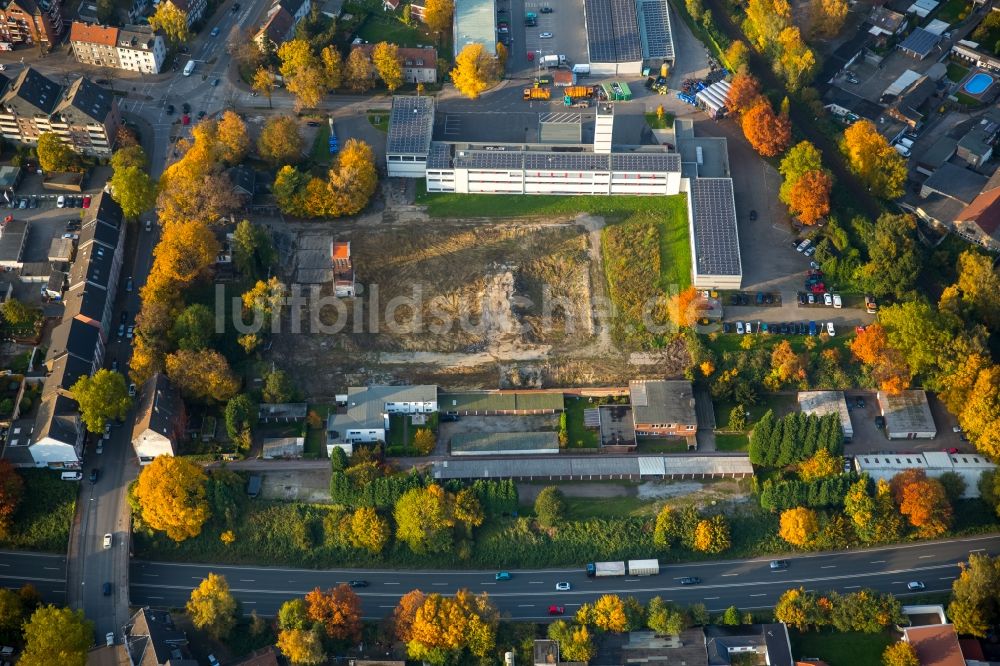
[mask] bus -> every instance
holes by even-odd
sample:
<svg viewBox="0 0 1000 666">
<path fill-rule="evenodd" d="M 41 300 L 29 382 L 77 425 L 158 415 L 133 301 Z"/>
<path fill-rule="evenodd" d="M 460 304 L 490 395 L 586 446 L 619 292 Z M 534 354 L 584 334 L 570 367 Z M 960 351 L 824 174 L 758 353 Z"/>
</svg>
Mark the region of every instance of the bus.
<svg viewBox="0 0 1000 666">
<path fill-rule="evenodd" d="M 189 60 L 185 66 L 183 72 L 183 76 L 190 76 L 193 72 L 195 68 L 196 64 L 194 60 Z"/>
</svg>

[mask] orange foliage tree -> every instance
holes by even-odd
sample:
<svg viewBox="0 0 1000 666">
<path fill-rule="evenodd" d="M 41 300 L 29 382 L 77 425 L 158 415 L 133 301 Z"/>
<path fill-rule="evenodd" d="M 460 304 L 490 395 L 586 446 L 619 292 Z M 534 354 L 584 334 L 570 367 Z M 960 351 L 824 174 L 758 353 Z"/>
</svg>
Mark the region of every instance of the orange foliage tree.
<svg viewBox="0 0 1000 666">
<path fill-rule="evenodd" d="M 761 90 L 758 80 L 749 73 L 739 73 L 732 78 L 726 100 L 726 111 L 732 114 L 742 114 L 754 106 L 761 94 Z"/>
<path fill-rule="evenodd" d="M 876 323 L 866 327 L 864 331 L 859 333 L 851 345 L 852 354 L 859 360 L 870 367 L 873 376 L 879 384 L 880 389 L 891 394 L 896 394 L 909 387 L 911 379 L 909 368 L 901 352 L 893 347 L 889 346 L 887 332 L 881 324 Z"/>
<path fill-rule="evenodd" d="M 907 469 L 894 476 L 890 484 L 894 501 L 899 508 L 900 513 L 907 517 L 912 526 L 916 527 L 921 536 L 930 537 L 939 536 L 948 530 L 952 521 L 952 508 L 941 483 L 936 479 L 928 478 L 922 469 Z"/>
<path fill-rule="evenodd" d="M 361 636 L 361 603 L 359 598 L 347 584 L 342 584 L 324 593 L 317 587 L 306 595 L 307 614 L 310 619 L 322 624 L 328 637 L 338 640 L 359 641 Z"/>
<path fill-rule="evenodd" d="M 804 174 L 789 188 L 789 210 L 804 223 L 810 225 L 814 224 L 828 214 L 830 210 L 830 204 L 829 199 L 832 186 L 832 177 L 823 170 L 814 170 Z"/>
<path fill-rule="evenodd" d="M 404 643 L 408 643 L 412 638 L 412 627 L 417 610 L 423 605 L 426 595 L 418 589 L 415 589 L 402 596 L 398 604 L 393 613 L 393 624 L 394 632 L 398 640 Z"/>
<path fill-rule="evenodd" d="M 691 286 L 669 297 L 667 304 L 668 315 L 671 321 L 679 328 L 689 328 L 694 326 L 698 318 L 698 311 L 696 306 L 696 302 L 699 297 L 698 293 L 693 286 Z"/>
<path fill-rule="evenodd" d="M 755 105 L 743 114 L 741 120 L 741 126 L 745 136 L 751 145 L 759 154 L 769 157 L 776 156 L 786 149 L 791 140 L 791 125 L 787 117 L 775 114 L 769 102 L 763 98 L 759 98 Z"/>
</svg>

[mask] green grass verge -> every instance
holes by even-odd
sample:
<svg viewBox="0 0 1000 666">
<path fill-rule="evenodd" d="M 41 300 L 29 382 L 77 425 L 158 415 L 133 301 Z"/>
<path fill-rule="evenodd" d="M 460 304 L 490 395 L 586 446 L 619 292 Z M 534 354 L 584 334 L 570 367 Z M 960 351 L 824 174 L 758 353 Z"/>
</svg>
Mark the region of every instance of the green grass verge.
<svg viewBox="0 0 1000 666">
<path fill-rule="evenodd" d="M 629 516 L 655 516 L 657 503 L 632 496 L 623 496 L 621 497 L 611 497 L 591 498 L 565 497 L 566 511 L 566 519 L 573 520 L 602 519 L 614 519 Z"/>
<path fill-rule="evenodd" d="M 388 122 L 389 116 L 388 112 L 378 111 L 369 111 L 367 114 L 367 119 L 372 126 L 383 133 L 387 133 L 388 129 Z"/>
<path fill-rule="evenodd" d="M 663 214 L 658 221 L 660 236 L 660 266 L 661 288 L 669 290 L 675 287 L 681 291 L 691 285 L 691 255 L 686 202 L 686 198 L 678 197 L 668 197 L 663 206 Z"/>
<path fill-rule="evenodd" d="M 62 481 L 58 472 L 44 469 L 25 469 L 18 472 L 25 481 L 24 495 L 7 534 L 0 541 L 0 547 L 6 548 L 66 553 L 69 535 L 75 511 L 75 506 L 80 484 Z"/>
<path fill-rule="evenodd" d="M 310 150 L 310 157 L 313 162 L 318 165 L 325 165 L 330 164 L 331 160 L 328 143 L 330 135 L 329 123 L 321 123 L 319 127 Z"/>
<path fill-rule="evenodd" d="M 716 451 L 731 452 L 746 451 L 748 447 L 748 436 L 745 434 L 715 434 Z"/>
<path fill-rule="evenodd" d="M 651 129 L 668 129 L 672 127 L 674 120 L 674 115 L 671 113 L 666 113 L 662 119 L 658 117 L 658 113 L 645 113 L 645 118 Z"/>
<path fill-rule="evenodd" d="M 429 193 L 421 186 L 417 191 L 416 203 L 426 206 L 429 216 L 440 218 L 554 216 L 559 215 L 574 216 L 580 213 L 588 213 L 601 216 L 613 221 L 630 219 L 645 215 L 656 217 L 666 214 L 673 214 L 679 200 L 681 209 L 687 211 L 683 196 L 663 197 L 631 196 L 587 196 L 569 197 L 542 195 L 512 195 Z"/>
<path fill-rule="evenodd" d="M 896 640 L 888 633 L 869 634 L 857 632 L 840 632 L 830 631 L 801 633 L 789 628 L 793 654 L 797 659 L 808 658 L 819 658 L 831 666 L 882 666 L 881 656 L 886 647 Z"/>
<path fill-rule="evenodd" d="M 958 92 L 954 94 L 956 98 L 959 103 L 965 106 L 972 107 L 976 107 L 981 106 L 982 102 L 981 101 L 966 94 L 962 92 Z"/>
<path fill-rule="evenodd" d="M 600 444 L 598 431 L 584 427 L 584 410 L 593 406 L 586 399 L 571 397 L 567 397 L 565 403 L 566 407 L 567 421 L 568 448 L 597 448 Z"/>
<path fill-rule="evenodd" d="M 946 75 L 948 79 L 956 83 L 960 81 L 968 74 L 969 70 L 968 68 L 954 62 L 950 62 L 947 66 L 947 70 Z"/>
</svg>

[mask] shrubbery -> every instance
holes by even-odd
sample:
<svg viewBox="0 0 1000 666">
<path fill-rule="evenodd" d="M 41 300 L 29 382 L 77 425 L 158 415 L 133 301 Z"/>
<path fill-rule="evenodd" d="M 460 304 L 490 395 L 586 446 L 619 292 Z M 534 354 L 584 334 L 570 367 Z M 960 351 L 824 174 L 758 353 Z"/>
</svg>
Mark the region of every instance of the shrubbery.
<svg viewBox="0 0 1000 666">
<path fill-rule="evenodd" d="M 858 478 L 852 474 L 842 474 L 807 482 L 795 479 L 774 481 L 769 479 L 764 481 L 759 493 L 760 507 L 770 511 L 778 511 L 801 506 L 813 508 L 831 508 L 843 506 L 845 496 L 852 483 Z"/>
<path fill-rule="evenodd" d="M 769 409 L 754 426 L 749 447 L 749 457 L 753 464 L 765 467 L 782 467 L 810 458 L 819 448 L 824 448 L 834 455 L 841 455 L 843 439 L 843 433 L 838 414 L 829 414 L 822 417 L 796 412 L 787 415 L 781 419 L 776 419 Z"/>
</svg>

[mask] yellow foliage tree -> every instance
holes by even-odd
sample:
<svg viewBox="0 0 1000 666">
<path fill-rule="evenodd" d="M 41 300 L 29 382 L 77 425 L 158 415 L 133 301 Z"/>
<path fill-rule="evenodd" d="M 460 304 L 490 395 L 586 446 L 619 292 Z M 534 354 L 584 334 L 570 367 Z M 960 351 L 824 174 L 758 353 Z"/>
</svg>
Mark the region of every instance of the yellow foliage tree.
<svg viewBox="0 0 1000 666">
<path fill-rule="evenodd" d="M 815 34 L 827 37 L 835 36 L 843 26 L 849 10 L 849 3 L 845 0 L 815 0 L 812 4 L 812 29 Z"/>
<path fill-rule="evenodd" d="M 436 594 L 428 595 L 416 610 L 409 628 L 410 639 L 407 645 L 410 658 L 415 660 L 427 658 L 432 655 L 468 649 L 474 656 L 482 657 L 488 654 L 495 648 L 498 613 L 486 595 L 474 595 L 466 589 L 460 589 L 452 599 Z"/>
<path fill-rule="evenodd" d="M 912 644 L 904 641 L 899 641 L 888 646 L 884 651 L 882 657 L 883 666 L 920 666 L 921 662 Z"/>
<path fill-rule="evenodd" d="M 291 663 L 297 666 L 314 666 L 327 662 L 320 636 L 315 631 L 304 629 L 284 629 L 279 633 L 276 646 Z"/>
<path fill-rule="evenodd" d="M 272 108 L 272 98 L 273 92 L 276 87 L 276 78 L 274 72 L 268 67 L 261 66 L 255 72 L 251 84 L 252 90 L 266 97 L 270 108 Z"/>
<path fill-rule="evenodd" d="M 398 46 L 384 42 L 379 42 L 372 51 L 372 62 L 379 77 L 384 83 L 389 91 L 393 92 L 403 84 L 403 73 Z"/>
<path fill-rule="evenodd" d="M 799 28 L 794 26 L 790 26 L 783 29 L 779 34 L 777 40 L 778 57 L 773 61 L 773 68 L 784 80 L 789 90 L 798 91 L 809 83 L 817 66 L 817 61 L 815 55 L 802 38 Z"/>
<path fill-rule="evenodd" d="M 265 123 L 258 138 L 257 146 L 259 155 L 274 165 L 285 165 L 295 163 L 301 159 L 303 146 L 297 120 L 291 116 L 282 115 L 269 118 Z"/>
<path fill-rule="evenodd" d="M 837 475 L 841 473 L 843 462 L 843 458 L 832 454 L 825 448 L 819 448 L 815 454 L 806 460 L 799 465 L 798 472 L 801 480 L 808 482 L 818 479 Z"/>
<path fill-rule="evenodd" d="M 225 577 L 214 573 L 210 573 L 192 592 L 189 600 L 186 605 L 186 611 L 195 627 L 206 631 L 214 638 L 219 640 L 228 636 L 235 625 L 236 621 L 237 602 L 231 593 Z"/>
<path fill-rule="evenodd" d="M 413 445 L 421 455 L 430 455 L 433 451 L 436 445 L 436 438 L 432 430 L 428 428 L 419 428 L 414 435 Z"/>
<path fill-rule="evenodd" d="M 400 497 L 394 508 L 397 539 L 405 543 L 416 553 L 445 551 L 451 546 L 452 538 L 450 531 L 455 523 L 452 506 L 452 499 L 442 487 L 436 484 L 432 484 L 426 488 L 417 488 L 409 490 Z"/>
<path fill-rule="evenodd" d="M 355 92 L 364 92 L 371 89 L 374 85 L 374 78 L 375 70 L 372 60 L 364 49 L 356 47 L 349 54 L 345 67 L 346 86 Z"/>
<path fill-rule="evenodd" d="M 220 149 L 220 156 L 223 161 L 231 165 L 241 162 L 247 155 L 250 144 L 246 126 L 241 117 L 232 111 L 226 110 L 219 121 L 217 127 L 217 138 Z"/>
<path fill-rule="evenodd" d="M 458 91 L 470 99 L 476 99 L 483 91 L 487 89 L 494 78 L 496 67 L 494 60 L 484 49 L 483 44 L 473 43 L 465 46 L 456 58 L 454 68 L 451 73 L 452 81 Z"/>
<path fill-rule="evenodd" d="M 180 9 L 174 4 L 170 2 L 163 2 L 156 7 L 156 11 L 149 17 L 148 22 L 151 28 L 163 32 L 172 46 L 176 47 L 190 40 L 191 35 L 187 19 L 187 13 Z"/>
<path fill-rule="evenodd" d="M 152 529 L 165 532 L 171 539 L 179 542 L 199 535 L 210 514 L 206 493 L 207 478 L 201 467 L 183 458 L 164 456 L 159 456 L 141 470 L 134 493 L 139 506 L 142 521 Z"/>
<path fill-rule="evenodd" d="M 667 309 L 668 315 L 672 323 L 679 328 L 691 328 L 697 323 L 699 312 L 697 306 L 699 295 L 693 286 L 670 296 L 667 302 Z"/>
<path fill-rule="evenodd" d="M 324 593 L 317 587 L 305 596 L 308 617 L 323 626 L 328 637 L 337 640 L 356 641 L 360 639 L 362 626 L 361 617 L 361 600 L 348 584 L 342 584 Z"/>
<path fill-rule="evenodd" d="M 993 459 L 1000 459 L 1000 366 L 992 365 L 979 372 L 966 405 L 959 415 L 959 423 L 980 452 Z"/>
<path fill-rule="evenodd" d="M 350 541 L 355 548 L 362 548 L 374 554 L 381 553 L 389 541 L 391 531 L 387 520 L 378 514 L 374 508 L 368 507 L 360 507 L 352 514 L 350 524 Z"/>
<path fill-rule="evenodd" d="M 424 21 L 429 28 L 435 32 L 444 32 L 450 27 L 454 10 L 454 0 L 427 0 L 424 13 Z"/>
<path fill-rule="evenodd" d="M 815 511 L 802 507 L 798 507 L 781 512 L 779 535 L 786 541 L 794 546 L 805 547 L 812 543 L 819 531 L 819 522 Z"/>
<path fill-rule="evenodd" d="M 587 605 L 586 610 L 581 606 L 586 621 L 580 624 L 592 625 L 601 630 L 617 633 L 624 633 L 628 628 L 628 618 L 626 613 L 624 601 L 619 596 L 612 594 L 606 594 L 598 598 L 593 604 Z"/>
<path fill-rule="evenodd" d="M 286 89 L 296 96 L 296 110 L 316 107 L 328 90 L 327 86 L 329 79 L 325 74 L 321 60 L 314 54 L 308 41 L 304 39 L 293 39 L 282 44 L 277 51 L 281 63 L 279 70 L 285 82 Z"/>
<path fill-rule="evenodd" d="M 232 371 L 225 357 L 216 350 L 210 349 L 196 351 L 183 349 L 166 356 L 165 365 L 167 375 L 181 393 L 190 399 L 206 402 L 225 402 L 236 394 L 240 386 L 240 380 Z"/>
<path fill-rule="evenodd" d="M 894 199 L 902 195 L 907 173 L 906 162 L 879 132 L 873 123 L 867 120 L 859 120 L 848 127 L 845 131 L 841 147 L 850 168 L 870 189 L 875 195 L 888 199 Z"/>
<path fill-rule="evenodd" d="M 796 354 L 787 340 L 783 340 L 772 349 L 771 360 L 771 372 L 765 379 L 765 385 L 775 391 L 789 381 L 798 381 L 805 378 L 805 367 L 803 358 Z"/>
<path fill-rule="evenodd" d="M 787 0 L 749 0 L 746 11 L 747 15 L 747 34 L 759 50 L 765 50 L 775 45 L 782 30 L 791 23 L 791 6 Z"/>
<path fill-rule="evenodd" d="M 695 528 L 693 545 L 695 550 L 712 553 L 719 553 L 728 549 L 731 545 L 730 530 L 725 517 L 720 514 L 698 522 Z"/>
</svg>

